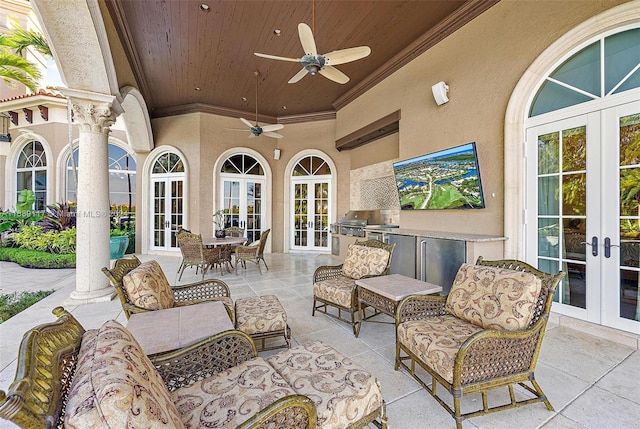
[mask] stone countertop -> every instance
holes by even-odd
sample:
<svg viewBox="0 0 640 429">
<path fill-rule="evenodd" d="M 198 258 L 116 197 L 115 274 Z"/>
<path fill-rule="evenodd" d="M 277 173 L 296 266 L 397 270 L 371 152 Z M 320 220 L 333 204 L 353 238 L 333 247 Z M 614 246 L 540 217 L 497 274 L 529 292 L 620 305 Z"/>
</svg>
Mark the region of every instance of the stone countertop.
<svg viewBox="0 0 640 429">
<path fill-rule="evenodd" d="M 423 230 L 403 228 L 386 228 L 366 227 L 365 232 L 382 232 L 388 234 L 392 234 L 432 238 L 455 240 L 471 242 L 479 242 L 502 241 L 507 240 L 507 237 L 501 236 L 463 233 Z"/>
</svg>

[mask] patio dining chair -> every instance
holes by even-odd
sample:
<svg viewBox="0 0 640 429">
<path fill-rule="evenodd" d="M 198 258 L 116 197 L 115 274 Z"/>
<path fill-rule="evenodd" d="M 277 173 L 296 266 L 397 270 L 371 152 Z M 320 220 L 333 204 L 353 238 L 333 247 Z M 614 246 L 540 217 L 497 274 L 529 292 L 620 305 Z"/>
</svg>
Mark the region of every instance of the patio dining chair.
<svg viewBox="0 0 640 429">
<path fill-rule="evenodd" d="M 264 249 L 270 230 L 270 228 L 262 233 L 259 240 L 247 246 L 237 246 L 235 250 L 236 260 L 236 264 L 235 268 L 237 273 L 238 265 L 242 264 L 243 268 L 246 268 L 246 262 L 249 261 L 257 264 L 260 274 L 262 274 L 260 266 L 260 261 L 262 261 L 267 269 L 269 269 L 263 256 Z"/>
<path fill-rule="evenodd" d="M 225 232 L 226 236 L 235 237 L 243 237 L 245 232 L 245 229 L 240 227 L 234 226 L 229 227 L 225 228 Z"/>
<path fill-rule="evenodd" d="M 179 272 L 179 282 L 186 267 L 196 267 L 196 275 L 200 269 L 203 281 L 205 275 L 211 267 L 221 266 L 221 253 L 220 248 L 209 248 L 204 246 L 201 235 L 184 231 L 177 235 L 178 243 L 183 258 Z"/>
</svg>

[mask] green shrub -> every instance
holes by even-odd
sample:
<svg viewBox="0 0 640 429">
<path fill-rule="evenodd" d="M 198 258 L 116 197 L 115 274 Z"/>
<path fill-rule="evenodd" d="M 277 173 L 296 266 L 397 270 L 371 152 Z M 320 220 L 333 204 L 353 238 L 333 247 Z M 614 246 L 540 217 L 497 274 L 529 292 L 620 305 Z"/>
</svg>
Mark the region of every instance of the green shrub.
<svg viewBox="0 0 640 429">
<path fill-rule="evenodd" d="M 13 262 L 27 268 L 75 268 L 76 264 L 76 257 L 75 253 L 71 254 L 54 254 L 42 251 L 24 249 L 22 248 L 14 248 L 0 247 L 0 260 L 5 261 Z"/>
<path fill-rule="evenodd" d="M 5 321 L 46 297 L 53 293 L 55 290 L 50 290 L 46 291 L 26 292 L 19 293 L 5 294 L 0 294 L 0 323 Z"/>
<path fill-rule="evenodd" d="M 75 252 L 76 236 L 76 231 L 75 227 L 59 231 L 54 231 L 44 232 L 40 226 L 32 225 L 21 227 L 19 231 L 11 235 L 12 241 L 21 248 L 32 250 L 46 251 L 52 253 L 62 254 Z"/>
<path fill-rule="evenodd" d="M 131 254 L 135 253 L 135 229 L 131 229 L 127 231 L 127 234 L 129 238 L 128 246 L 125 252 L 125 254 Z"/>
<path fill-rule="evenodd" d="M 76 227 L 70 228 L 55 232 L 50 232 L 47 234 L 51 234 L 53 238 L 50 246 L 50 250 L 54 253 L 60 254 L 64 254 L 75 253 L 76 249 Z"/>
<path fill-rule="evenodd" d="M 20 228 L 18 232 L 12 234 L 12 240 L 20 247 L 31 250 L 47 251 L 49 248 L 49 243 L 50 239 L 39 226 L 33 225 L 25 225 Z"/>
</svg>

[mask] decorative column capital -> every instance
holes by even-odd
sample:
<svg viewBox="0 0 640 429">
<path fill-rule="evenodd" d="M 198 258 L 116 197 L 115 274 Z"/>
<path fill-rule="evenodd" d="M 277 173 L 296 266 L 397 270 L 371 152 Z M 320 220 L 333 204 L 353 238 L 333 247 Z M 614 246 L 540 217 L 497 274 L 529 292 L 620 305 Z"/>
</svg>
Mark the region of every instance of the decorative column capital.
<svg viewBox="0 0 640 429">
<path fill-rule="evenodd" d="M 110 127 L 115 123 L 117 116 L 123 111 L 115 96 L 97 93 L 68 89 L 60 90 L 69 100 L 74 113 L 74 120 L 78 123 L 81 132 L 97 132 L 107 134 L 110 132 Z"/>
</svg>

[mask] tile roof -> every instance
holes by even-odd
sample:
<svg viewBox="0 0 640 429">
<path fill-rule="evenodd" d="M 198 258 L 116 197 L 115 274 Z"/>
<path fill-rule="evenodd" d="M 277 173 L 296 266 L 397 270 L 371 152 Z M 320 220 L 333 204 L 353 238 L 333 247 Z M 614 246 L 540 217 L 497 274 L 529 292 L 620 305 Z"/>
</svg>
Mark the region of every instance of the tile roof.
<svg viewBox="0 0 640 429">
<path fill-rule="evenodd" d="M 67 98 L 59 92 L 56 87 L 47 87 L 46 89 L 40 88 L 37 93 L 32 93 L 21 95 L 0 100 L 0 103 L 11 101 L 19 100 L 41 95 L 53 97 L 63 99 Z"/>
</svg>

